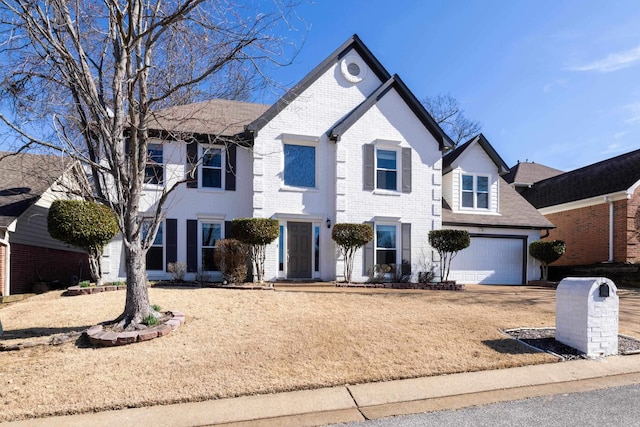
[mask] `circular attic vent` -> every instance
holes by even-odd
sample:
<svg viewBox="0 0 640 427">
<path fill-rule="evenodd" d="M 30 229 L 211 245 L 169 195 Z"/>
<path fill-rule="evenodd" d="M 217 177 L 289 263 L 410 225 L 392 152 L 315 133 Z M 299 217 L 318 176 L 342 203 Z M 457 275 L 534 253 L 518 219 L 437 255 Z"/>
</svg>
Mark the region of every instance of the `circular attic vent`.
<svg viewBox="0 0 640 427">
<path fill-rule="evenodd" d="M 341 71 L 343 75 L 349 82 L 353 83 L 357 83 L 363 80 L 366 74 L 366 68 L 364 63 L 360 57 L 354 56 L 348 56 L 342 60 L 341 65 Z"/>
</svg>

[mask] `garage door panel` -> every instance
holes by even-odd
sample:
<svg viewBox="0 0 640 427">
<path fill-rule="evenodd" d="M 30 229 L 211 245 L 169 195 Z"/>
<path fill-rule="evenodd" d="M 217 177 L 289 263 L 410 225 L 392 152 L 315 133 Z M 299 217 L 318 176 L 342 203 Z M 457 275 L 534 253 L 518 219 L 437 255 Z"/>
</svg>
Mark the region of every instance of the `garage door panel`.
<svg viewBox="0 0 640 427">
<path fill-rule="evenodd" d="M 519 238 L 504 238 L 472 237 L 470 246 L 458 253 L 451 263 L 451 271 L 448 278 L 462 283 L 477 284 L 522 284 L 523 258 L 523 240 Z"/>
</svg>

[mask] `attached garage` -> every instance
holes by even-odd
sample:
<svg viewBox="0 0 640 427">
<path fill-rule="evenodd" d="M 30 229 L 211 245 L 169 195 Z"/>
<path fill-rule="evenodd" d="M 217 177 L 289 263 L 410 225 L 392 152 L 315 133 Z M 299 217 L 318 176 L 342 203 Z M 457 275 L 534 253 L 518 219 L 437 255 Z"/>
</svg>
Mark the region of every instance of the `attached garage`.
<svg viewBox="0 0 640 427">
<path fill-rule="evenodd" d="M 459 252 L 452 262 L 449 279 L 468 284 L 487 284 L 518 285 L 526 283 L 526 261 L 527 235 L 499 235 L 471 234 L 471 243 L 469 247 Z"/>
</svg>

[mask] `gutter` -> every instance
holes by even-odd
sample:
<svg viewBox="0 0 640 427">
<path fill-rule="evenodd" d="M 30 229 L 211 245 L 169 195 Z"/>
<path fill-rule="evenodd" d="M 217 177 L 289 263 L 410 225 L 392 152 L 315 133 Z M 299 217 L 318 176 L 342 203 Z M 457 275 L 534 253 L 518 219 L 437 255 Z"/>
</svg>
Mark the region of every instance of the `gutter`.
<svg viewBox="0 0 640 427">
<path fill-rule="evenodd" d="M 614 225 L 614 207 L 613 202 L 609 196 L 605 196 L 604 199 L 609 206 L 609 253 L 607 262 L 612 263 L 614 259 L 614 229 L 613 231 Z"/>
<path fill-rule="evenodd" d="M 4 288 L 2 294 L 4 296 L 10 296 L 10 259 L 11 249 L 10 247 L 8 230 L 5 228 L 1 231 L 3 231 L 3 236 L 0 240 L 0 244 L 6 248 L 5 253 L 5 277 L 4 284 L 0 284 Z"/>
</svg>

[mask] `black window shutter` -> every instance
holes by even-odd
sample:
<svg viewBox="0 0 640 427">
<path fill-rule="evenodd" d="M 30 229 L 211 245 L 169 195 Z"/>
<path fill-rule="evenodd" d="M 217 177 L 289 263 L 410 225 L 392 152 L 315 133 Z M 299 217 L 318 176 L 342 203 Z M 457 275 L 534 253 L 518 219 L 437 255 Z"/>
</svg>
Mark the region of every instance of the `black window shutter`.
<svg viewBox="0 0 640 427">
<path fill-rule="evenodd" d="M 363 275 L 367 275 L 373 267 L 375 263 L 374 243 L 375 239 L 375 228 L 373 222 L 364 222 L 373 228 L 374 232 L 373 235 L 374 235 L 373 239 L 364 245 L 363 250 Z"/>
<path fill-rule="evenodd" d="M 224 233 L 224 238 L 227 239 L 233 238 L 232 221 L 225 221 L 224 226 L 225 226 Z"/>
<path fill-rule="evenodd" d="M 187 237 L 186 241 L 187 245 L 187 272 L 197 272 L 198 268 L 198 246 L 197 244 L 198 238 L 197 234 L 198 230 L 198 220 L 187 220 Z"/>
<path fill-rule="evenodd" d="M 402 251 L 401 255 L 402 263 L 402 274 L 410 274 L 411 270 L 411 223 L 401 223 L 401 241 Z"/>
<path fill-rule="evenodd" d="M 363 191 L 374 191 L 375 173 L 375 157 L 374 146 L 370 144 L 364 144 L 363 147 Z"/>
<path fill-rule="evenodd" d="M 165 223 L 166 231 L 166 264 L 173 263 L 177 261 L 177 219 L 166 219 Z"/>
<path fill-rule="evenodd" d="M 402 148 L 402 193 L 410 193 L 412 188 L 411 177 L 411 148 Z"/>
<path fill-rule="evenodd" d="M 186 144 L 187 150 L 186 162 L 186 166 L 187 176 L 186 176 L 188 188 L 198 188 L 198 173 L 197 169 L 198 149 L 198 143 L 194 141 Z"/>
<path fill-rule="evenodd" d="M 226 153 L 227 157 L 225 165 L 225 190 L 232 191 L 236 191 L 237 162 L 236 158 L 237 156 L 237 144 L 230 144 L 227 148 Z"/>
</svg>

